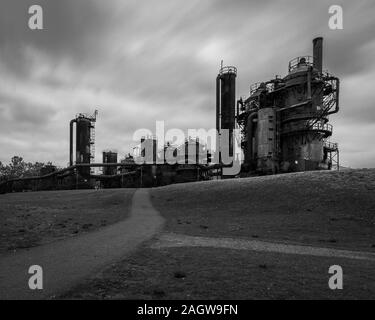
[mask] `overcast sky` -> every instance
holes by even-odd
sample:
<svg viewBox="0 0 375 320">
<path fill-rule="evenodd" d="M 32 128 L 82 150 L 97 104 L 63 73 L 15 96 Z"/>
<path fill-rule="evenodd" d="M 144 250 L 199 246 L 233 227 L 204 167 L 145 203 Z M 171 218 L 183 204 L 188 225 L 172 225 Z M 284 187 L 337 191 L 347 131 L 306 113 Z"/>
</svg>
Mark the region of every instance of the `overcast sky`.
<svg viewBox="0 0 375 320">
<path fill-rule="evenodd" d="M 0 161 L 7 163 L 13 155 L 23 156 L 26 161 L 51 161 L 62 166 L 67 165 L 69 155 L 68 136 L 69 121 L 79 112 L 92 113 L 97 107 L 99 114 L 96 129 L 96 159 L 101 160 L 100 152 L 104 149 L 117 149 L 122 156 L 131 149 L 133 132 L 140 128 L 154 129 L 156 120 L 164 120 L 167 128 L 215 128 L 215 80 L 222 58 L 225 64 L 238 66 L 237 96 L 246 96 L 252 83 L 267 80 L 277 74 L 285 77 L 289 60 L 300 55 L 312 55 L 312 39 L 317 36 L 324 36 L 324 67 L 341 79 L 341 111 L 330 118 L 335 130 L 332 140 L 340 143 L 342 165 L 354 167 L 375 167 L 375 82 L 375 1 L 295 1 L 161 0 L 0 0 Z M 28 7 L 33 4 L 40 4 L 44 11 L 44 30 L 34 32 L 28 28 Z M 328 26 L 328 7 L 333 4 L 341 4 L 344 10 L 344 30 L 330 30 Z"/>
</svg>

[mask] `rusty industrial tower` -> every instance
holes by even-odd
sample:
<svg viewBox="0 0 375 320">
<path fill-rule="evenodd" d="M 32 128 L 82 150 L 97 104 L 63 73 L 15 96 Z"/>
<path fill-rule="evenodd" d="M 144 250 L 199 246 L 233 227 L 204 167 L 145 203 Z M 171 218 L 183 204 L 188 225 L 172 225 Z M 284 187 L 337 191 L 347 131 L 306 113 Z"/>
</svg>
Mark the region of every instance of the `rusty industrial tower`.
<svg viewBox="0 0 375 320">
<path fill-rule="evenodd" d="M 288 74 L 284 78 L 276 77 L 268 81 L 251 85 L 249 98 L 237 100 L 237 122 L 242 133 L 242 146 L 244 153 L 244 159 L 243 170 L 249 172 L 270 173 L 303 171 L 325 169 L 330 169 L 334 166 L 339 167 L 339 153 L 337 143 L 330 142 L 333 128 L 329 121 L 329 115 L 337 113 L 339 109 L 339 79 L 323 70 L 323 38 L 319 37 L 313 40 L 313 56 L 304 56 L 295 58 L 289 62 Z"/>
<path fill-rule="evenodd" d="M 218 133 L 217 149 L 219 156 L 219 162 L 222 163 L 222 152 L 228 148 L 228 155 L 232 158 L 234 149 L 233 142 L 233 131 L 235 127 L 235 112 L 236 98 L 235 94 L 236 90 L 236 81 L 237 71 L 236 67 L 230 66 L 221 67 L 216 79 L 216 129 Z M 223 141 L 225 137 L 223 135 L 223 130 L 227 130 L 229 144 L 228 146 L 224 145 Z"/>
<path fill-rule="evenodd" d="M 81 114 L 76 115 L 76 118 L 70 121 L 70 167 L 74 164 L 89 164 L 94 162 L 95 154 L 95 124 L 98 111 L 96 110 L 93 115 Z M 74 122 L 76 125 L 76 152 L 75 163 L 73 161 L 73 152 L 74 148 L 73 137 L 73 130 Z M 84 167 L 79 169 L 81 176 L 90 176 L 90 167 Z"/>
</svg>

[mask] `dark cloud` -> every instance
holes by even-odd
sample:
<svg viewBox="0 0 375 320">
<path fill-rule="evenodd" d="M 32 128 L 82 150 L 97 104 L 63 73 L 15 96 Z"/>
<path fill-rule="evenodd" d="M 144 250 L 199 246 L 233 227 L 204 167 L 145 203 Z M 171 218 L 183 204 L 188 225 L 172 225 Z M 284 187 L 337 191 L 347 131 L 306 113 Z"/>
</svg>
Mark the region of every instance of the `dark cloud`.
<svg viewBox="0 0 375 320">
<path fill-rule="evenodd" d="M 38 0 L 44 11 L 45 30 L 32 32 L 27 26 L 29 6 L 36 3 L 31 0 L 3 0 L 0 15 L 0 131 L 0 161 L 6 161 L 16 152 L 31 160 L 49 159 L 65 166 L 68 155 L 68 122 L 77 112 L 93 112 L 95 108 L 99 109 L 97 128 L 97 152 L 111 147 L 123 154 L 131 150 L 133 132 L 141 127 L 153 129 L 157 120 L 164 120 L 168 128 L 211 128 L 215 121 L 215 78 L 221 61 L 238 66 L 237 95 L 247 95 L 250 84 L 278 75 L 285 76 L 289 59 L 301 55 L 312 54 L 312 39 L 316 36 L 324 36 L 324 66 L 342 79 L 341 112 L 332 118 L 338 140 L 342 147 L 342 158 L 350 166 L 373 166 L 375 157 L 372 153 L 365 157 L 355 157 L 359 150 L 368 151 L 375 117 L 371 102 L 375 99 L 371 85 L 375 70 L 373 54 L 375 47 L 373 14 L 375 5 L 373 1 L 337 1 L 344 7 L 344 30 L 334 31 L 328 29 L 328 3 L 324 1 L 289 1 L 209 0 L 205 1 L 159 0 L 141 1 L 103 0 Z M 348 127 L 357 132 L 358 141 L 346 133 Z"/>
<path fill-rule="evenodd" d="M 50 119 L 58 112 L 46 105 L 36 105 L 29 101 L 22 99 L 17 99 L 16 97 L 12 97 L 8 98 L 0 95 L 0 99 L 2 102 L 2 106 L 0 110 L 1 117 L 4 121 L 4 125 L 0 128 L 2 133 L 6 133 L 8 131 L 5 129 L 10 129 L 15 126 L 19 127 L 20 125 L 22 129 L 28 128 L 32 128 L 37 126 L 41 126 L 51 120 Z"/>
</svg>

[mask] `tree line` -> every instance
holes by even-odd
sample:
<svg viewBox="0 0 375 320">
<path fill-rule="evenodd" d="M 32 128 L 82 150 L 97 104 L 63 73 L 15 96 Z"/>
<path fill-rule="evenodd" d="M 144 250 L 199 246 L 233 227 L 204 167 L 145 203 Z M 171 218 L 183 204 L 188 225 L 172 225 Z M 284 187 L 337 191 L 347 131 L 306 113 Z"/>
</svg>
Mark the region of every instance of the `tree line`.
<svg viewBox="0 0 375 320">
<path fill-rule="evenodd" d="M 18 156 L 13 156 L 9 164 L 3 164 L 0 160 L 0 182 L 5 181 L 11 179 L 29 177 L 37 176 L 41 175 L 41 168 L 48 166 L 52 166 L 52 162 L 43 163 L 41 162 L 37 162 L 33 163 L 24 161 L 22 157 Z"/>
</svg>

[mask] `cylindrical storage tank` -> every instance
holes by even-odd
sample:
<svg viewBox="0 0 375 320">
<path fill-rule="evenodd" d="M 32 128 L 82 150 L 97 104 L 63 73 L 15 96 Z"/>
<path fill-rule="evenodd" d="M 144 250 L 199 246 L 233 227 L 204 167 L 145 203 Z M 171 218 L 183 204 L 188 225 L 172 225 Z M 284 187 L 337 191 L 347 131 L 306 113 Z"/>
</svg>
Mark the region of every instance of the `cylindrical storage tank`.
<svg viewBox="0 0 375 320">
<path fill-rule="evenodd" d="M 90 148 L 91 120 L 84 118 L 77 118 L 76 121 L 76 164 L 89 164 L 91 159 Z M 79 170 L 82 175 L 90 175 L 90 167 L 84 168 L 80 168 Z"/>
<path fill-rule="evenodd" d="M 304 122 L 306 119 L 313 118 L 317 113 L 321 112 L 323 105 L 323 87 L 324 83 L 321 79 L 317 77 L 317 71 L 310 66 L 310 67 L 288 75 L 284 80 L 286 84 L 283 104 L 286 110 L 282 111 L 281 117 L 281 121 L 291 120 L 295 121 L 286 125 L 296 127 L 296 129 L 304 126 Z M 299 118 L 303 122 L 298 122 Z"/>
<path fill-rule="evenodd" d="M 221 75 L 221 129 L 233 129 L 235 124 L 235 84 L 236 74 L 233 72 L 228 72 Z"/>
<path fill-rule="evenodd" d="M 309 162 L 316 163 L 316 165 L 323 161 L 323 149 L 324 143 L 323 141 L 318 139 L 314 139 L 313 133 L 312 135 L 311 133 L 310 141 L 305 144 L 301 145 L 301 160 L 304 160 Z"/>
<path fill-rule="evenodd" d="M 276 131 L 276 115 L 275 108 L 263 108 L 258 111 L 257 136 L 258 143 L 257 144 L 257 150 L 258 164 L 257 166 L 260 171 L 267 172 L 274 172 L 276 165 L 275 161 Z"/>
<path fill-rule="evenodd" d="M 82 119 L 78 118 L 77 120 L 76 131 L 76 162 L 77 164 L 82 163 L 90 163 L 90 140 L 91 124 L 90 120 L 86 119 Z"/>
<path fill-rule="evenodd" d="M 109 151 L 104 151 L 103 154 L 103 163 L 117 163 L 118 159 L 118 154 L 117 152 Z M 113 175 L 117 174 L 117 167 L 104 167 L 103 170 L 103 174 L 106 175 Z"/>
<path fill-rule="evenodd" d="M 236 79 L 237 71 L 235 67 L 222 67 L 218 77 L 220 81 L 220 85 L 216 85 L 218 90 L 220 87 L 220 94 L 217 94 L 217 97 L 220 97 L 219 106 L 218 104 L 217 112 L 219 112 L 220 120 L 220 126 L 218 122 L 219 127 L 217 131 L 221 131 L 221 129 L 229 129 L 229 156 L 233 156 L 233 130 L 235 127 L 235 118 L 236 98 L 235 94 L 236 90 Z"/>
<path fill-rule="evenodd" d="M 255 132 L 256 124 L 258 113 L 256 112 L 252 112 L 248 117 L 246 123 L 246 133 L 245 156 L 245 163 L 250 167 L 254 165 L 254 151 L 255 149 L 257 153 L 256 146 L 256 140 L 257 138 Z"/>
</svg>

